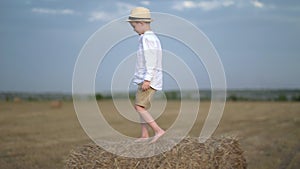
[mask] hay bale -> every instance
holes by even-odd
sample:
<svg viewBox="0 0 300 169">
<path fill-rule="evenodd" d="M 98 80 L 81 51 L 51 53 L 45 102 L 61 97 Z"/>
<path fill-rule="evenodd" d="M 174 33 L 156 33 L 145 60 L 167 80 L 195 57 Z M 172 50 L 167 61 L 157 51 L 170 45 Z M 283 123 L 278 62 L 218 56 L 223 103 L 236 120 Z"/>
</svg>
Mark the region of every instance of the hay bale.
<svg viewBox="0 0 300 169">
<path fill-rule="evenodd" d="M 14 97 L 13 102 L 16 103 L 21 103 L 22 101 L 22 99 L 18 97 Z"/>
<path fill-rule="evenodd" d="M 51 102 L 50 105 L 51 108 L 61 108 L 63 104 L 62 101 L 56 100 L 55 100 Z"/>
<path fill-rule="evenodd" d="M 71 151 L 66 161 L 66 169 L 76 169 L 105 168 L 116 168 L 125 169 L 129 168 L 146 169 L 153 169 L 157 168 L 170 169 L 178 168 L 183 169 L 187 168 L 208 169 L 244 169 L 248 167 L 237 139 L 233 138 L 213 138 L 209 139 L 204 143 L 199 143 L 197 138 L 191 138 L 189 137 L 184 139 L 170 150 L 155 156 L 147 158 L 127 158 L 113 154 L 104 150 L 100 147 L 93 143 L 88 144 Z"/>
</svg>

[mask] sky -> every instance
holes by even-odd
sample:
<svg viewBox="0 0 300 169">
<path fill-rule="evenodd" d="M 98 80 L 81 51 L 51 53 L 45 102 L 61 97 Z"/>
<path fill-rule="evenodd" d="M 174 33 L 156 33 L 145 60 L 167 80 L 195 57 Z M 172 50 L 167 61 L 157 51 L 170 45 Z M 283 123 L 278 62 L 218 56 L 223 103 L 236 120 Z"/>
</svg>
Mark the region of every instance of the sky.
<svg viewBox="0 0 300 169">
<path fill-rule="evenodd" d="M 213 0 L 187 1 L 166 0 L 162 1 L 119 1 L 111 0 L 103 1 L 91 0 L 87 1 L 55 0 L 0 0 L 0 92 L 72 92 L 72 77 L 76 61 L 83 46 L 92 35 L 103 26 L 115 19 L 129 15 L 131 9 L 137 6 L 143 6 L 148 8 L 153 12 L 159 12 L 171 14 L 185 19 L 193 24 L 207 36 L 216 49 L 224 67 L 228 89 L 300 89 L 300 0 Z M 107 57 L 100 66 L 95 81 L 95 91 L 102 92 L 110 90 L 111 83 L 111 77 L 120 62 L 127 57 L 124 53 L 132 53 L 137 47 L 137 37 L 132 37 L 124 44 L 120 44 L 110 51 Z M 201 61 L 193 61 L 193 53 L 185 49 L 179 50 L 175 45 L 183 45 L 164 37 L 160 37 L 163 46 L 183 59 L 195 75 L 199 88 L 208 89 L 210 85 L 209 79 Z M 166 75 L 164 86 L 166 90 L 176 88 L 176 80 Z M 181 77 L 179 68 L 174 73 Z M 134 66 L 128 66 L 128 72 L 132 71 Z M 132 29 L 129 25 L 121 29 Z"/>
</svg>

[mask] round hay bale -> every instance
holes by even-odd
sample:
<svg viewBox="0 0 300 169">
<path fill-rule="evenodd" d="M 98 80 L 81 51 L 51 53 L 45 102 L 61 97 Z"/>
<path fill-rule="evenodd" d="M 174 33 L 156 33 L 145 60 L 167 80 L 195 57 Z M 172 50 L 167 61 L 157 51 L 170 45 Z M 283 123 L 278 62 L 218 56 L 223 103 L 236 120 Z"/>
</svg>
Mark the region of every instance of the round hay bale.
<svg viewBox="0 0 300 169">
<path fill-rule="evenodd" d="M 18 97 L 14 97 L 13 102 L 16 103 L 21 103 L 22 101 L 22 99 Z"/>
<path fill-rule="evenodd" d="M 144 158 L 129 158 L 116 155 L 106 151 L 99 146 L 93 143 L 87 144 L 77 148 L 77 149 L 71 151 L 66 161 L 66 169 L 79 169 L 102 168 L 115 168 L 126 169 L 130 168 L 145 169 L 152 169 L 156 168 L 171 169 L 178 168 L 183 169 L 187 168 L 208 169 L 246 169 L 247 165 L 246 161 L 237 139 L 233 138 L 213 138 L 209 139 L 204 143 L 199 143 L 197 138 L 191 138 L 189 137 L 184 139 L 170 150 L 155 156 Z"/>
<path fill-rule="evenodd" d="M 51 108 L 61 108 L 63 104 L 62 101 L 56 100 L 55 100 L 51 102 L 50 105 Z"/>
</svg>

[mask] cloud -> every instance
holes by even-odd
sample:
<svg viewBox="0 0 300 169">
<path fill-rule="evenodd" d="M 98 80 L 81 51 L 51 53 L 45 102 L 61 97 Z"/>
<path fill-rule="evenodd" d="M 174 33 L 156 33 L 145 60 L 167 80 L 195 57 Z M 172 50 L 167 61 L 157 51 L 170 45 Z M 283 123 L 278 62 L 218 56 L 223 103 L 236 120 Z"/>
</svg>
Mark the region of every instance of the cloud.
<svg viewBox="0 0 300 169">
<path fill-rule="evenodd" d="M 35 13 L 45 14 L 58 15 L 74 15 L 75 13 L 75 11 L 70 9 L 58 9 L 60 10 L 56 9 L 42 8 L 32 8 L 32 10 L 31 11 Z"/>
<path fill-rule="evenodd" d="M 182 2 L 176 2 L 173 6 L 172 8 L 176 10 L 181 11 L 184 9 L 189 8 L 196 8 L 196 6 L 197 6 L 195 2 L 191 1 L 184 1 Z"/>
<path fill-rule="evenodd" d="M 89 17 L 88 20 L 88 21 L 92 22 L 99 21 L 109 21 L 117 18 L 123 15 L 125 15 L 129 13 L 131 9 L 135 7 L 134 5 L 127 3 L 122 2 L 118 2 L 114 4 L 116 9 L 113 11 L 108 12 L 103 10 L 99 11 L 95 11 L 91 12 Z"/>
<path fill-rule="evenodd" d="M 172 8 L 179 11 L 183 11 L 185 9 L 199 8 L 205 11 L 208 11 L 216 9 L 223 7 L 227 7 L 231 6 L 235 4 L 235 1 L 231 0 L 212 0 L 210 1 L 197 1 L 199 2 L 193 1 L 179 1 L 175 2 L 175 3 Z"/>
<path fill-rule="evenodd" d="M 113 19 L 114 19 L 114 15 L 113 17 L 111 14 L 104 12 L 98 11 L 100 12 L 93 12 L 91 13 L 89 19 L 88 17 L 88 21 L 92 22 L 100 20 L 103 21 L 109 21 Z"/>
<path fill-rule="evenodd" d="M 257 0 L 252 0 L 251 3 L 254 7 L 258 8 L 262 8 L 265 7 L 264 3 L 260 2 Z"/>
<path fill-rule="evenodd" d="M 137 6 L 128 3 L 118 2 L 117 4 L 116 2 L 117 12 L 114 14 L 119 15 L 129 14 L 128 13 L 129 11 L 135 7 Z"/>
<path fill-rule="evenodd" d="M 205 11 L 208 11 L 216 9 L 223 7 L 228 7 L 234 4 L 234 2 L 230 0 L 226 0 L 228 1 L 203 1 L 198 3 L 198 7 Z"/>
<path fill-rule="evenodd" d="M 275 8 L 274 5 L 267 5 L 263 3 L 258 0 L 202 0 L 200 1 L 175 1 L 172 7 L 172 9 L 179 11 L 182 11 L 188 9 L 200 9 L 204 11 L 210 11 L 218 9 L 225 8 L 233 6 L 238 7 L 236 8 L 252 7 L 264 9 L 273 9 Z"/>
<path fill-rule="evenodd" d="M 140 4 L 147 6 L 151 5 L 150 4 L 150 1 L 140 1 Z"/>
</svg>

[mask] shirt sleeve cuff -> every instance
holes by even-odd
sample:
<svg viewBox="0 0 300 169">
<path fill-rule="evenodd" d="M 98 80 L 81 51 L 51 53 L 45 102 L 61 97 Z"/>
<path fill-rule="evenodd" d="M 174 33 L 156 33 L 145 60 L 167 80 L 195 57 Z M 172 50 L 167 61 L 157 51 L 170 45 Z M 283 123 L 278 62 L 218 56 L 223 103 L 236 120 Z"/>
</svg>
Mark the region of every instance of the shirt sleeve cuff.
<svg viewBox="0 0 300 169">
<path fill-rule="evenodd" d="M 152 80 L 152 76 L 150 75 L 146 75 L 144 79 L 144 80 L 151 81 Z"/>
</svg>

